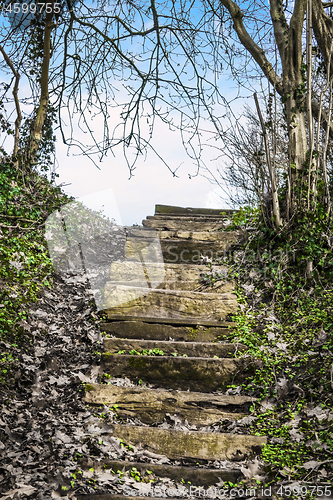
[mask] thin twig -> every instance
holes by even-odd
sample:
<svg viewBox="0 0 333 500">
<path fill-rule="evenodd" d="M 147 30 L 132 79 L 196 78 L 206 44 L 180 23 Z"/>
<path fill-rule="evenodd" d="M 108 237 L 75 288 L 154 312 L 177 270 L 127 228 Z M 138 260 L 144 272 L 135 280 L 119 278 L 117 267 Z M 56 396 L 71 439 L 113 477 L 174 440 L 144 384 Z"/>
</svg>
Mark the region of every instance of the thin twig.
<svg viewBox="0 0 333 500">
<path fill-rule="evenodd" d="M 307 113 L 308 117 L 309 137 L 309 145 L 310 153 L 309 157 L 308 178 L 307 206 L 309 211 L 310 205 L 310 189 L 311 179 L 312 161 L 314 145 L 314 141 L 313 120 L 311 100 L 312 78 L 312 0 L 307 0 L 306 19 L 306 36 L 307 40 L 306 49 L 307 71 Z"/>
<path fill-rule="evenodd" d="M 18 219 L 25 222 L 30 222 L 34 224 L 38 223 L 38 219 L 37 221 L 32 220 L 17 216 L 4 215 L 0 214 L 0 217 L 14 219 Z"/>
<path fill-rule="evenodd" d="M 257 110 L 263 133 L 266 153 L 266 157 L 270 176 L 272 190 L 273 200 L 273 212 L 275 216 L 277 228 L 281 226 L 281 222 L 278 197 L 275 172 L 272 167 L 266 130 L 259 104 L 257 93 L 254 93 L 254 97 Z"/>
<path fill-rule="evenodd" d="M 13 156 L 17 156 L 16 155 L 18 151 L 19 143 L 20 125 L 22 120 L 22 116 L 18 96 L 18 91 L 20 76 L 14 66 L 12 62 L 6 53 L 3 47 L 0 44 L 0 50 L 8 66 L 9 66 L 15 77 L 15 82 L 12 94 L 13 94 L 16 109 L 17 117 L 15 121 L 15 132 L 14 141 Z"/>
</svg>

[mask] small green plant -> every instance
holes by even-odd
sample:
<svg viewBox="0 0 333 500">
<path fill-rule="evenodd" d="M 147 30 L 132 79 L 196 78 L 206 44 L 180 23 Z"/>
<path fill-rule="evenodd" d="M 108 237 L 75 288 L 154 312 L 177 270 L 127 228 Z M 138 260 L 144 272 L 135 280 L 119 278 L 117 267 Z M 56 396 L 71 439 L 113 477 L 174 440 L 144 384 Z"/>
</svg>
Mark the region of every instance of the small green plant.
<svg viewBox="0 0 333 500">
<path fill-rule="evenodd" d="M 131 477 L 132 477 L 136 480 L 134 481 L 140 482 L 141 480 L 141 476 L 140 472 L 136 469 L 138 468 L 133 467 L 131 470 Z"/>
<path fill-rule="evenodd" d="M 153 348 L 155 349 L 143 349 L 141 352 L 137 350 L 133 349 L 129 351 L 130 356 L 131 355 L 148 356 L 163 356 L 164 354 L 163 350 L 162 350 L 158 348 Z"/>
</svg>

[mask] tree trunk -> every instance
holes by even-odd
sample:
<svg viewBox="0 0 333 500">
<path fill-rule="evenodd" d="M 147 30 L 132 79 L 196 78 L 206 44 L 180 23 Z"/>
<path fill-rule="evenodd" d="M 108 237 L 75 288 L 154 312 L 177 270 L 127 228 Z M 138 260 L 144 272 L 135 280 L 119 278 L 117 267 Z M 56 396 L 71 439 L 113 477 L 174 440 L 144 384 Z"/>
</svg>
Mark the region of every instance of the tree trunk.
<svg viewBox="0 0 333 500">
<path fill-rule="evenodd" d="M 46 14 L 43 47 L 43 58 L 41 71 L 40 86 L 41 89 L 39 106 L 37 111 L 37 115 L 31 127 L 30 140 L 30 145 L 28 153 L 28 160 L 33 161 L 42 139 L 42 131 L 47 113 L 49 101 L 48 85 L 49 77 L 49 69 L 51 53 L 51 35 L 53 27 L 53 1 L 46 5 L 52 4 L 52 11 Z"/>
<path fill-rule="evenodd" d="M 307 142 L 305 118 L 305 113 L 296 108 L 297 105 L 295 99 L 291 96 L 285 104 L 285 109 L 289 141 L 289 159 L 292 173 L 292 184 L 298 178 L 299 171 L 303 170 L 306 159 L 307 146 Z M 292 95 L 293 91 L 290 89 L 287 93 Z"/>
<path fill-rule="evenodd" d="M 303 170 L 305 165 L 307 149 L 307 141 L 305 117 L 305 93 L 303 76 L 302 71 L 303 56 L 302 43 L 302 33 L 306 7 L 306 0 L 296 0 L 295 5 L 288 32 L 288 41 L 282 61 L 283 74 L 282 76 L 285 106 L 285 112 L 288 130 L 289 144 L 290 180 L 292 189 L 296 181 L 299 176 L 299 172 Z"/>
</svg>

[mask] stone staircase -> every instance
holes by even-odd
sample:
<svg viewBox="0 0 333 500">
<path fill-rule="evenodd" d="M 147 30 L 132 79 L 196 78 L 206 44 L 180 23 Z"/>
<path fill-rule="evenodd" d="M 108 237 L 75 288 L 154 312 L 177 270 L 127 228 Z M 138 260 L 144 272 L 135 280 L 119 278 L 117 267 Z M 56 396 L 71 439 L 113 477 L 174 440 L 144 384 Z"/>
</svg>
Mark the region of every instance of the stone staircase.
<svg viewBox="0 0 333 500">
<path fill-rule="evenodd" d="M 246 352 L 246 347 L 236 343 L 231 344 L 219 342 L 219 338 L 232 324 L 229 317 L 238 309 L 233 283 L 226 280 L 211 288 L 200 283 L 200 275 L 207 273 L 207 266 L 200 264 L 202 257 L 220 257 L 241 239 L 239 232 L 221 232 L 231 211 L 225 211 L 222 216 L 220 210 L 186 208 L 157 205 L 154 216 L 149 216 L 143 222 L 143 228 L 133 228 L 129 231 L 125 248 L 126 262 L 112 262 L 109 281 L 105 289 L 107 322 L 101 326 L 108 336 L 104 341 L 104 352 L 102 358 L 102 370 L 114 377 L 126 377 L 138 385 L 134 387 L 123 387 L 110 384 L 90 384 L 86 388 L 85 402 L 94 405 L 117 406 L 118 417 L 137 419 L 138 425 L 118 424 L 112 425 L 112 436 L 131 446 L 141 445 L 148 453 L 163 455 L 173 461 L 172 465 L 114 460 L 102 461 L 113 470 L 138 470 L 143 476 L 149 468 L 155 478 L 169 478 L 178 483 L 187 483 L 208 488 L 225 481 L 235 482 L 242 477 L 239 467 L 223 469 L 222 461 L 235 462 L 256 456 L 266 441 L 266 437 L 232 433 L 212 432 L 207 427 L 227 419 L 241 418 L 248 415 L 253 399 L 249 397 L 223 394 L 229 384 L 241 382 L 253 368 L 249 357 L 234 358 L 235 351 Z M 192 426 L 189 431 L 159 426 L 171 416 Z M 129 495 L 96 494 L 82 495 L 76 499 L 121 500 Z M 212 270 L 221 276 L 226 276 L 225 266 L 214 265 Z M 156 259 L 156 234 L 162 256 Z M 203 465 L 213 462 L 215 467 Z"/>
</svg>

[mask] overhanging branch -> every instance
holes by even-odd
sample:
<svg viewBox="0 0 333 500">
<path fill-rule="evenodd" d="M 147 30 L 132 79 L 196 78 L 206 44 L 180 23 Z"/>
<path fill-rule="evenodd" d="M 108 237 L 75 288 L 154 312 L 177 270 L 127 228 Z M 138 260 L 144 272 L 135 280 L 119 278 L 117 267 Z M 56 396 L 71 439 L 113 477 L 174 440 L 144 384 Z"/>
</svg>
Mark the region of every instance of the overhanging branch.
<svg viewBox="0 0 333 500">
<path fill-rule="evenodd" d="M 238 36 L 241 43 L 248 51 L 256 61 L 269 81 L 276 89 L 279 94 L 283 96 L 283 90 L 282 81 L 275 71 L 271 63 L 269 62 L 263 49 L 256 44 L 247 31 L 242 20 L 243 14 L 239 6 L 231 0 L 220 0 L 221 4 L 228 10 L 234 23 L 234 28 Z"/>
<path fill-rule="evenodd" d="M 13 94 L 16 110 L 17 117 L 15 121 L 15 128 L 14 141 L 13 156 L 16 156 L 18 149 L 19 143 L 20 129 L 20 125 L 22 120 L 22 116 L 18 96 L 18 92 L 20 76 L 18 72 L 2 46 L 0 46 L 0 50 L 7 64 L 13 73 L 15 78 L 15 82 L 13 90 Z"/>
</svg>

